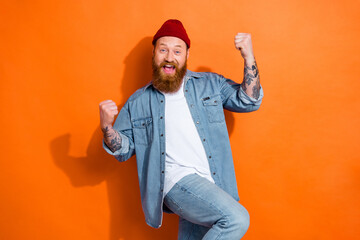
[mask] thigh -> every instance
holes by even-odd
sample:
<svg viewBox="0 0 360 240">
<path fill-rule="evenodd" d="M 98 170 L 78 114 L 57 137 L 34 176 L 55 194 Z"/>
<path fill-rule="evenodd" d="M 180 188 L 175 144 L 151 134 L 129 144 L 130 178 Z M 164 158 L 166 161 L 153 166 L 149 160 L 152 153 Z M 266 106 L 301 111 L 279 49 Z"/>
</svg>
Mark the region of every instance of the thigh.
<svg viewBox="0 0 360 240">
<path fill-rule="evenodd" d="M 191 174 L 181 179 L 178 183 L 177 182 L 166 196 L 164 200 L 165 203 L 171 210 L 182 218 L 193 223 L 204 226 L 209 228 L 221 218 L 229 214 L 234 210 L 238 210 L 242 211 L 243 207 L 227 193 L 215 184 L 196 174 Z"/>
<path fill-rule="evenodd" d="M 178 240 L 198 240 L 203 239 L 203 238 L 210 228 L 193 223 L 185 219 L 180 217 L 179 219 L 179 223 Z"/>
</svg>

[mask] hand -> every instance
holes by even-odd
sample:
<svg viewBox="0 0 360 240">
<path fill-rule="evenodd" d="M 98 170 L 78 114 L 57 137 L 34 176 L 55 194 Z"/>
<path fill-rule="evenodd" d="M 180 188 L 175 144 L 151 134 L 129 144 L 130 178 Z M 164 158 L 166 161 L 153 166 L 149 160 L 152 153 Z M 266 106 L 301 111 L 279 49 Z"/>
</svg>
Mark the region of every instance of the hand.
<svg viewBox="0 0 360 240">
<path fill-rule="evenodd" d="M 101 129 L 105 129 L 107 127 L 112 127 L 112 123 L 114 122 L 115 117 L 118 113 L 118 109 L 116 104 L 114 101 L 110 100 L 104 100 L 106 101 L 102 101 L 99 105 L 100 113 L 100 125 Z"/>
<path fill-rule="evenodd" d="M 251 34 L 247 33 L 237 33 L 237 34 L 235 37 L 235 41 L 234 41 L 236 49 L 240 50 L 241 54 L 245 61 L 250 62 L 256 61 L 255 60 L 252 47 Z"/>
</svg>

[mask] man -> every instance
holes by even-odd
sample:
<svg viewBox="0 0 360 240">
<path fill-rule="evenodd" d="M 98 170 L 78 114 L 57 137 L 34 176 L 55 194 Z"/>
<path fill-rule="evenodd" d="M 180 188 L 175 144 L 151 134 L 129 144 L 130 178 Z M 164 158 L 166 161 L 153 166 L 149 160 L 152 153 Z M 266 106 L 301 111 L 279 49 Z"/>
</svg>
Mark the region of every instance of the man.
<svg viewBox="0 0 360 240">
<path fill-rule="evenodd" d="M 120 161 L 124 161 L 136 154 L 137 165 L 143 211 L 147 222 L 151 226 L 157 228 L 161 226 L 163 210 L 175 213 L 180 216 L 178 239 L 241 239 L 249 227 L 249 215 L 245 208 L 239 204 L 234 168 L 223 108 L 236 112 L 250 112 L 259 108 L 263 94 L 259 79 L 258 71 L 253 52 L 250 34 L 238 33 L 235 38 L 235 47 L 240 51 L 245 63 L 243 81 L 240 85 L 215 73 L 198 73 L 187 70 L 187 60 L 189 56 L 190 40 L 181 22 L 177 20 L 172 19 L 165 22 L 153 37 L 153 81 L 136 92 L 128 99 L 112 127 L 113 120 L 118 113 L 116 104 L 109 99 L 100 103 L 100 122 L 104 137 L 104 147 L 107 152 L 113 155 Z"/>
</svg>

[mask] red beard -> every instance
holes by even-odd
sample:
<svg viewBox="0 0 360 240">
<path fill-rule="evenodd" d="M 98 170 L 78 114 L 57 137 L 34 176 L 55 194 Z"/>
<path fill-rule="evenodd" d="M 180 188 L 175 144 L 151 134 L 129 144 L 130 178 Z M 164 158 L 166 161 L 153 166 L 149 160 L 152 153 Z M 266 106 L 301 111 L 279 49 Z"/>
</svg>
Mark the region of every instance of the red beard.
<svg viewBox="0 0 360 240">
<path fill-rule="evenodd" d="M 153 57 L 152 61 L 153 77 L 153 82 L 152 82 L 154 87 L 161 92 L 166 93 L 173 93 L 178 91 L 179 90 L 183 80 L 184 75 L 185 76 L 187 68 L 187 61 L 185 61 L 185 63 L 183 67 L 179 68 L 178 66 L 179 65 L 174 62 L 162 62 L 158 67 L 155 62 Z M 169 74 L 165 74 L 162 69 L 165 65 L 172 65 L 175 69 L 175 73 L 171 75 Z"/>
</svg>

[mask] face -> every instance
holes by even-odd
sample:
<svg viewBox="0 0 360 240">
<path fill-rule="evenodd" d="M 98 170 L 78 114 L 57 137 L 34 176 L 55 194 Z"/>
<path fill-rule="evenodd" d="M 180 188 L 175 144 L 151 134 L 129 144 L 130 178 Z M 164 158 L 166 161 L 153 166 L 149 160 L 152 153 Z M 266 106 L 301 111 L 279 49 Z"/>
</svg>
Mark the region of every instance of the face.
<svg viewBox="0 0 360 240">
<path fill-rule="evenodd" d="M 158 39 L 154 48 L 153 55 L 153 84 L 155 88 L 162 92 L 168 93 L 175 92 L 179 89 L 182 83 L 183 78 L 186 72 L 186 65 L 189 52 L 187 48 L 186 43 L 182 40 L 178 38 L 174 37 L 163 37 Z"/>
</svg>

